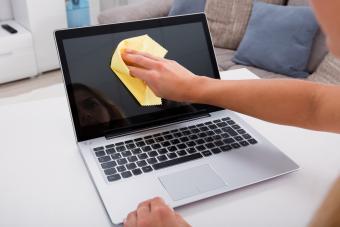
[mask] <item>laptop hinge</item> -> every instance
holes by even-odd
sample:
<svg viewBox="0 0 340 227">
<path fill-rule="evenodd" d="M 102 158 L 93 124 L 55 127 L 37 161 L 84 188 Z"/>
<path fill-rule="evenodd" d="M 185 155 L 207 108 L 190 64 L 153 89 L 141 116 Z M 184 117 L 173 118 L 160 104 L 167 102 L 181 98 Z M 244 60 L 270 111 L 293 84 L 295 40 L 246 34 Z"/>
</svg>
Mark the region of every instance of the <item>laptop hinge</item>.
<svg viewBox="0 0 340 227">
<path fill-rule="evenodd" d="M 108 140 L 120 137 L 138 133 L 144 132 L 152 130 L 166 127 L 180 123 L 193 121 L 199 119 L 206 118 L 211 116 L 210 114 L 204 113 L 205 114 L 196 115 L 195 117 L 191 117 L 187 119 L 183 119 L 177 120 L 174 122 L 164 124 L 156 126 L 140 129 L 135 130 L 127 132 L 119 133 L 115 133 L 106 135 L 105 138 Z"/>
</svg>

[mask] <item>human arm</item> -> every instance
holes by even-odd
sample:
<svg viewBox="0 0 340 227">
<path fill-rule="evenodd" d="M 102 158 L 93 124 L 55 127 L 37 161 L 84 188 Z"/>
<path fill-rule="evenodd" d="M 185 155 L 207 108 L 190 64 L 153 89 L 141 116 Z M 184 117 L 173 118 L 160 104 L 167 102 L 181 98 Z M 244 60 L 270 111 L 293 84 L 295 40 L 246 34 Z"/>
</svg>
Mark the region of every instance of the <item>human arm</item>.
<svg viewBox="0 0 340 227">
<path fill-rule="evenodd" d="M 147 54 L 131 50 L 127 50 L 123 57 L 129 66 L 129 69 L 132 75 L 145 81 L 155 93 L 160 97 L 176 101 L 186 101 L 196 103 L 209 104 L 232 110 L 274 123 L 289 125 L 317 130 L 336 132 L 340 132 L 340 90 L 339 86 L 325 85 L 298 80 L 253 80 L 231 81 L 222 81 L 202 76 L 197 76 L 192 73 L 174 61 L 154 57 Z"/>
</svg>

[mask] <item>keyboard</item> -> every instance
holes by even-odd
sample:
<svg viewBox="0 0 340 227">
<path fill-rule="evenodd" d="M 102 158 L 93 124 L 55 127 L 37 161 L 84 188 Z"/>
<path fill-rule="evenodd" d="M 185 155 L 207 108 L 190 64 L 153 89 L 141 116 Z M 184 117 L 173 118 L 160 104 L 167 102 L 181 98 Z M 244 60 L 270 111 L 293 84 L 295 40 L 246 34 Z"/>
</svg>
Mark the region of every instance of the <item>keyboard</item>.
<svg viewBox="0 0 340 227">
<path fill-rule="evenodd" d="M 130 140 L 115 143 L 93 148 L 94 153 L 108 182 L 112 182 L 158 170 L 183 163 L 221 153 L 239 149 L 239 148 L 257 144 L 259 142 L 252 137 L 249 133 L 228 117 L 190 126 L 168 131 Z"/>
</svg>

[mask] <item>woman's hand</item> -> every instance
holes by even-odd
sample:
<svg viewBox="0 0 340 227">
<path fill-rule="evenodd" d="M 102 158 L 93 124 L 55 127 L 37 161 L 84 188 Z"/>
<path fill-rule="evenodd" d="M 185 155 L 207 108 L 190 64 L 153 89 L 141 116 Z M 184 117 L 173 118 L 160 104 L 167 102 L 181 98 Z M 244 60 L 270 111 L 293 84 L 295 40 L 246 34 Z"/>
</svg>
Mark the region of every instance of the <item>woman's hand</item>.
<svg viewBox="0 0 340 227">
<path fill-rule="evenodd" d="M 174 101 L 187 102 L 193 102 L 199 94 L 197 94 L 199 90 L 198 87 L 202 80 L 207 78 L 197 76 L 176 62 L 174 61 L 161 58 L 158 58 L 146 53 L 133 50 L 126 49 L 122 56 L 128 66 L 131 75 L 145 81 L 157 96 Z"/>
<path fill-rule="evenodd" d="M 153 198 L 155 199 L 148 200 L 139 204 L 136 211 L 131 212 L 128 216 L 126 220 L 124 220 L 124 227 L 191 227 L 179 214 L 175 213 L 173 209 L 166 205 L 164 201 L 160 198 Z"/>
</svg>

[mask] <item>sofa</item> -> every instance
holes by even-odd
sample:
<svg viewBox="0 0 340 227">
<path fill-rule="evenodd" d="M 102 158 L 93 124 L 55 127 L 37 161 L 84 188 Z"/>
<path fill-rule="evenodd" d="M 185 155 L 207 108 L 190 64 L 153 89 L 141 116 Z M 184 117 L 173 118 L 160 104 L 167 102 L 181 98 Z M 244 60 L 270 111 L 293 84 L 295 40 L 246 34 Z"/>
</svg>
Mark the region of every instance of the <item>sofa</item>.
<svg viewBox="0 0 340 227">
<path fill-rule="evenodd" d="M 240 43 L 247 28 L 247 24 L 251 13 L 251 0 L 246 0 L 242 1 L 236 0 L 207 0 L 205 11 L 212 35 L 216 57 L 220 71 L 231 70 L 241 68 L 247 68 L 261 78 L 265 79 L 284 78 L 291 78 L 286 75 L 278 74 L 255 67 L 235 64 L 232 59 Z M 160 17 L 164 17 L 168 15 L 174 0 L 141 0 L 137 3 L 104 10 L 98 17 L 99 24 L 106 24 L 145 19 Z M 330 84 L 340 84 L 340 61 L 331 55 L 327 48 L 325 36 L 320 29 L 314 39 L 312 50 L 309 61 L 308 70 L 310 73 L 306 80 Z M 217 26 L 218 30 L 213 22 L 219 15 L 215 13 L 216 7 L 226 7 L 226 10 L 230 8 L 237 10 L 237 7 L 241 8 L 244 15 L 237 13 L 230 17 L 234 13 L 230 11 L 228 26 Z M 295 6 L 300 5 L 309 5 L 308 0 L 262 0 L 274 4 L 291 5 Z M 232 42 L 226 43 L 221 42 L 221 38 L 226 34 L 230 34 Z M 247 4 L 245 7 L 241 4 Z"/>
</svg>

